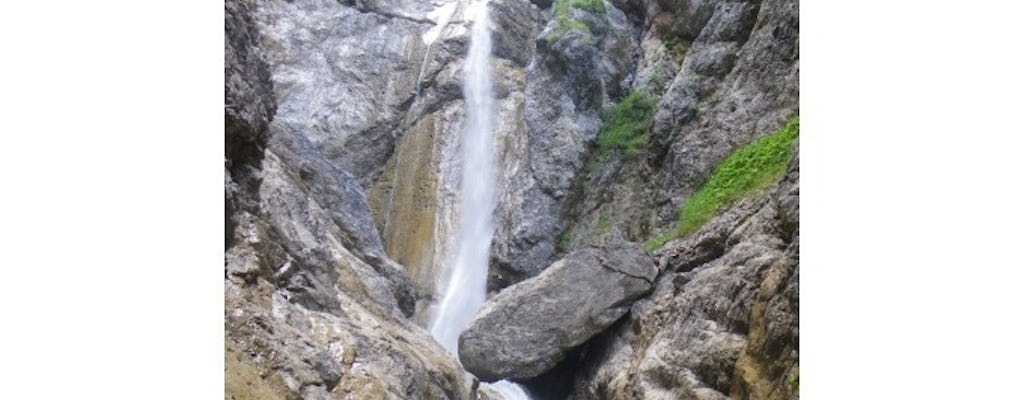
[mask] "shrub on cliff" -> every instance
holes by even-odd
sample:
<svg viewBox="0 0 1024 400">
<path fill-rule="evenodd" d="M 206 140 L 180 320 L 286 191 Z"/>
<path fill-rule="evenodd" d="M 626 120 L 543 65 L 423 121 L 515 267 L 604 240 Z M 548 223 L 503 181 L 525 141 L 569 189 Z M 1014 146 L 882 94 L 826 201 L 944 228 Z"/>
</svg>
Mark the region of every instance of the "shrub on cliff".
<svg viewBox="0 0 1024 400">
<path fill-rule="evenodd" d="M 637 154 L 647 143 L 647 131 L 651 125 L 657 99 L 648 95 L 642 90 L 638 89 L 631 93 L 621 101 L 605 110 L 602 114 L 602 124 L 597 139 L 598 152 L 602 155 L 614 150 L 621 151 L 628 157 Z"/>
<path fill-rule="evenodd" d="M 562 37 L 565 33 L 571 29 L 578 30 L 585 33 L 589 39 L 591 33 L 590 29 L 582 22 L 573 18 L 571 12 L 571 8 L 575 8 L 583 10 L 596 15 L 603 15 L 606 11 L 604 4 L 602 0 L 558 0 L 554 3 L 553 10 L 554 18 L 558 27 L 545 38 L 549 42 L 553 42 Z"/>
</svg>

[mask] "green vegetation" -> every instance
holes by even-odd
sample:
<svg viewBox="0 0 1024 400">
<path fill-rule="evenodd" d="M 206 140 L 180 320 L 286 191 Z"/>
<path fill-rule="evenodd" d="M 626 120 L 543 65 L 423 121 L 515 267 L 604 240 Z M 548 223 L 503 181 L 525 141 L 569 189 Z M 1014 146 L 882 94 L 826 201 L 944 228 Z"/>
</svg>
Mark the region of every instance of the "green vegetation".
<svg viewBox="0 0 1024 400">
<path fill-rule="evenodd" d="M 549 42 L 553 42 L 559 39 L 567 32 L 572 29 L 578 30 L 585 33 L 588 41 L 591 34 L 590 28 L 580 21 L 573 18 L 570 9 L 575 8 L 589 12 L 596 15 L 603 15 L 606 11 L 604 4 L 602 0 L 558 0 L 554 3 L 553 10 L 554 18 L 557 24 L 557 28 L 544 38 Z"/>
<path fill-rule="evenodd" d="M 689 49 L 691 45 L 690 41 L 686 40 L 683 36 L 679 35 L 680 36 L 675 36 L 665 39 L 663 43 L 666 51 L 670 57 L 678 63 L 682 61 L 683 57 Z"/>
<path fill-rule="evenodd" d="M 603 235 L 609 232 L 611 227 L 611 222 L 606 216 L 600 216 L 596 222 L 595 227 L 596 232 L 598 236 Z"/>
<path fill-rule="evenodd" d="M 601 162 L 603 162 L 603 158 L 599 157 L 589 157 L 586 163 L 586 166 L 589 171 L 593 171 L 597 169 L 600 165 Z M 588 175 L 588 181 L 589 179 L 589 173 Z"/>
<path fill-rule="evenodd" d="M 572 232 L 570 228 L 566 228 L 558 237 L 556 246 L 558 251 L 563 252 L 567 250 L 571 244 L 572 238 Z"/>
<path fill-rule="evenodd" d="M 567 15 L 570 7 L 577 8 L 591 13 L 597 15 L 603 15 L 606 11 L 604 3 L 602 0 L 558 0 L 554 6 L 555 14 L 558 15 Z"/>
<path fill-rule="evenodd" d="M 653 70 L 648 76 L 648 82 L 651 86 L 660 88 L 664 82 L 665 77 L 663 73 L 660 69 Z"/>
<path fill-rule="evenodd" d="M 603 155 L 614 150 L 622 151 L 626 156 L 630 157 L 640 152 L 647 143 L 646 133 L 651 125 L 657 99 L 650 96 L 643 90 L 638 89 L 631 93 L 621 101 L 602 112 L 602 124 L 597 138 L 598 154 Z"/>
<path fill-rule="evenodd" d="M 670 231 L 664 232 L 650 239 L 645 243 L 645 247 L 647 251 L 653 251 L 658 249 L 665 245 L 669 241 L 677 237 L 674 230 Z"/>
<path fill-rule="evenodd" d="M 782 128 L 768 136 L 759 139 L 735 151 L 716 168 L 711 177 L 700 190 L 688 199 L 680 209 L 676 230 L 662 233 L 646 242 L 647 249 L 651 251 L 659 248 L 670 240 L 687 235 L 699 229 L 719 211 L 727 207 L 737 200 L 767 188 L 784 174 L 789 161 L 791 144 L 799 135 L 799 117 L 794 117 Z"/>
<path fill-rule="evenodd" d="M 716 212 L 744 196 L 768 187 L 784 173 L 790 156 L 790 144 L 799 136 L 799 118 L 794 117 L 780 130 L 739 149 L 732 154 L 716 168 L 711 177 L 697 193 L 690 197 L 680 210 L 678 229 L 680 236 L 694 232 L 714 216 Z"/>
</svg>

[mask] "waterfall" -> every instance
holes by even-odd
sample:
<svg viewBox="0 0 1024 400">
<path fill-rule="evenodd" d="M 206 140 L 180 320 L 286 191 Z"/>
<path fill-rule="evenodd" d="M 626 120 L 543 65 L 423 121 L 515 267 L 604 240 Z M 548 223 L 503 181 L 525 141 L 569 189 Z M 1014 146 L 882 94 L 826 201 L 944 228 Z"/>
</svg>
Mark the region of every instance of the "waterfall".
<svg viewBox="0 0 1024 400">
<path fill-rule="evenodd" d="M 530 400 L 524 389 L 519 385 L 506 380 L 502 380 L 494 383 L 481 383 L 481 387 L 488 387 L 498 394 L 506 400 Z"/>
<path fill-rule="evenodd" d="M 490 247 L 493 234 L 493 213 L 495 206 L 495 181 L 494 152 L 495 110 L 490 60 L 491 38 L 488 22 L 487 0 L 469 0 L 471 4 L 466 11 L 467 17 L 473 21 L 469 51 L 464 64 L 463 89 L 467 122 L 463 131 L 460 149 L 462 173 L 455 214 L 458 219 L 451 248 L 455 249 L 454 257 L 447 257 L 442 276 L 448 280 L 439 286 L 443 292 L 435 317 L 430 325 L 430 333 L 453 355 L 458 355 L 458 338 L 485 300 Z M 500 381 L 488 386 L 508 400 L 528 399 L 522 388 L 508 381 Z"/>
<path fill-rule="evenodd" d="M 449 280 L 441 285 L 444 293 L 438 306 L 436 316 L 431 325 L 431 333 L 448 350 L 457 355 L 457 338 L 484 302 L 485 296 L 489 251 L 493 233 L 492 216 L 495 204 L 494 183 L 495 179 L 493 134 L 494 128 L 494 111 L 490 62 L 491 40 L 487 22 L 486 0 L 472 0 L 472 4 L 466 11 L 474 20 L 469 52 L 464 65 L 464 93 L 467 121 L 462 136 L 461 146 L 462 172 L 456 213 L 458 220 L 454 234 L 454 257 L 447 257 L 443 275 Z"/>
</svg>

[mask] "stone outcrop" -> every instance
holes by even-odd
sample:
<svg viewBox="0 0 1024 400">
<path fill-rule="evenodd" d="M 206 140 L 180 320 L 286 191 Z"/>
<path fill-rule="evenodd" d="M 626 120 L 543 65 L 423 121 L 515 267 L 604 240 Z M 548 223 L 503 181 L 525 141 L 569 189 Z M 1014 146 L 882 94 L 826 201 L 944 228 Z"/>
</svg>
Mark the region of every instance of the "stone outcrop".
<svg viewBox="0 0 1024 400">
<path fill-rule="evenodd" d="M 538 31 L 536 39 L 537 49 L 525 71 L 525 101 L 521 114 L 522 133 L 515 148 L 520 154 L 508 155 L 502 182 L 505 191 L 500 195 L 492 254 L 495 277 L 490 286 L 496 289 L 535 275 L 552 262 L 557 254 L 556 238 L 565 227 L 563 210 L 570 199 L 574 183 L 583 169 L 590 142 L 595 138 L 600 124 L 599 113 L 605 102 L 622 94 L 629 81 L 636 51 L 635 28 L 621 11 L 609 5 L 604 14 L 592 15 L 573 8 L 574 15 L 584 18 L 590 33 L 571 30 L 556 38 L 552 36 L 558 25 L 552 18 Z"/>
<path fill-rule="evenodd" d="M 716 165 L 737 148 L 776 130 L 799 111 L 798 2 L 793 0 L 771 0 L 756 2 L 668 0 L 645 2 L 640 48 L 632 88 L 644 90 L 659 98 L 644 150 L 635 157 L 623 157 L 618 154 L 592 155 L 592 163 L 584 178 L 577 178 L 573 193 L 562 207 L 568 249 L 596 241 L 607 235 L 618 236 L 630 241 L 643 242 L 671 228 L 677 219 L 680 206 L 707 180 Z"/>
<path fill-rule="evenodd" d="M 415 93 L 415 84 L 426 47 L 419 36 L 435 25 L 418 6 L 376 1 L 376 9 L 330 1 L 233 1 L 226 2 L 226 227 L 225 286 L 226 398 L 337 399 L 410 398 L 439 399 L 466 399 L 474 397 L 474 379 L 425 330 L 409 319 L 416 307 L 418 293 L 405 268 L 388 256 L 371 214 L 364 188 L 379 174 L 397 139 L 392 127 L 400 125 Z M 406 38 L 407 42 L 396 41 L 393 33 Z"/>
<path fill-rule="evenodd" d="M 792 399 L 798 397 L 799 301 L 798 157 L 794 151 L 793 161 L 784 179 L 765 196 L 743 200 L 717 217 L 701 230 L 683 239 L 668 243 L 656 256 L 664 271 L 650 296 L 634 303 L 626 321 L 588 345 L 589 354 L 582 362 L 574 383 L 572 399 Z"/>
<path fill-rule="evenodd" d="M 605 248 L 591 247 L 575 252 L 556 262 L 537 276 L 507 288 L 485 304 L 476 318 L 462 334 L 459 341 L 459 354 L 464 367 L 482 380 L 491 381 L 504 378 L 527 379 L 535 377 L 555 366 L 571 350 L 605 329 L 626 313 L 633 301 L 649 291 L 658 271 L 653 260 L 637 245 L 621 244 Z"/>
<path fill-rule="evenodd" d="M 225 152 L 225 157 L 229 165 L 257 161 L 266 143 L 266 131 L 276 108 L 276 104 L 268 67 L 263 59 L 259 44 L 260 35 L 252 19 L 251 13 L 254 6 L 251 2 L 239 1 L 230 1 L 225 3 Z"/>
<path fill-rule="evenodd" d="M 548 241 L 569 253 L 592 245 L 623 240 L 641 242 L 674 228 L 680 206 L 703 185 L 717 165 L 734 150 L 781 127 L 788 118 L 798 114 L 798 5 L 796 1 L 678 1 L 615 2 L 631 21 L 640 21 L 635 65 L 627 89 L 640 89 L 660 98 L 644 150 L 634 158 L 585 150 L 586 168 L 576 171 L 567 194 L 552 211 L 531 217 L 535 220 L 554 220 L 562 232 Z M 571 365 L 537 387 L 565 385 L 570 387 L 550 389 L 550 398 L 595 399 L 712 399 L 716 398 L 789 399 L 798 397 L 798 160 L 796 151 L 790 171 L 770 194 L 741 201 L 706 226 L 682 240 L 669 243 L 655 254 L 663 271 L 650 294 L 636 302 L 624 320 L 582 346 L 564 362 Z"/>
<path fill-rule="evenodd" d="M 244 192 L 253 192 L 255 183 L 252 172 L 258 169 L 267 143 L 267 130 L 276 108 L 275 99 L 267 65 L 263 59 L 259 45 L 260 35 L 251 17 L 253 3 L 244 1 L 225 1 L 225 217 L 225 246 L 229 247 L 233 239 L 233 231 L 237 222 L 234 217 L 239 209 L 254 209 L 255 203 Z"/>
<path fill-rule="evenodd" d="M 756 136 L 771 132 L 798 111 L 798 8 L 796 0 L 768 0 L 758 4 L 722 2 L 709 4 L 710 15 L 683 61 L 680 72 L 672 82 L 660 104 L 651 134 L 656 151 L 650 152 L 649 161 L 664 164 L 656 185 L 659 198 L 667 200 L 676 207 L 705 181 L 713 167 L 738 146 L 748 143 Z"/>
<path fill-rule="evenodd" d="M 415 96 L 422 63 L 427 47 L 420 38 L 433 24 L 425 15 L 428 10 L 418 2 L 385 1 L 365 2 L 373 5 L 348 6 L 335 0 L 275 1 L 260 1 L 254 15 L 263 36 L 262 48 L 272 73 L 278 105 L 275 121 L 281 133 L 304 137 L 312 148 L 337 167 L 352 173 L 364 188 L 375 179 L 393 150 L 406 109 Z"/>
</svg>

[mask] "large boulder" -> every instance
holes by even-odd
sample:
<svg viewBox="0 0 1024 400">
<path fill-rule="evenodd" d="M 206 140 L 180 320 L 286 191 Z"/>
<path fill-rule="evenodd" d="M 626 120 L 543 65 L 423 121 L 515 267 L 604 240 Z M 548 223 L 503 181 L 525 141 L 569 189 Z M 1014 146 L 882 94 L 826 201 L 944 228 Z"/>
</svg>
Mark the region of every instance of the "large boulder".
<svg viewBox="0 0 1024 400">
<path fill-rule="evenodd" d="M 481 379 L 487 381 L 509 378 L 524 380 L 535 377 L 549 370 L 565 357 L 566 353 L 610 326 L 628 311 L 633 301 L 649 292 L 658 273 L 654 260 L 637 245 L 624 243 L 603 247 L 588 247 L 573 253 L 554 263 L 538 276 L 507 288 L 485 304 L 477 317 L 460 336 L 459 355 L 464 367 Z"/>
</svg>

